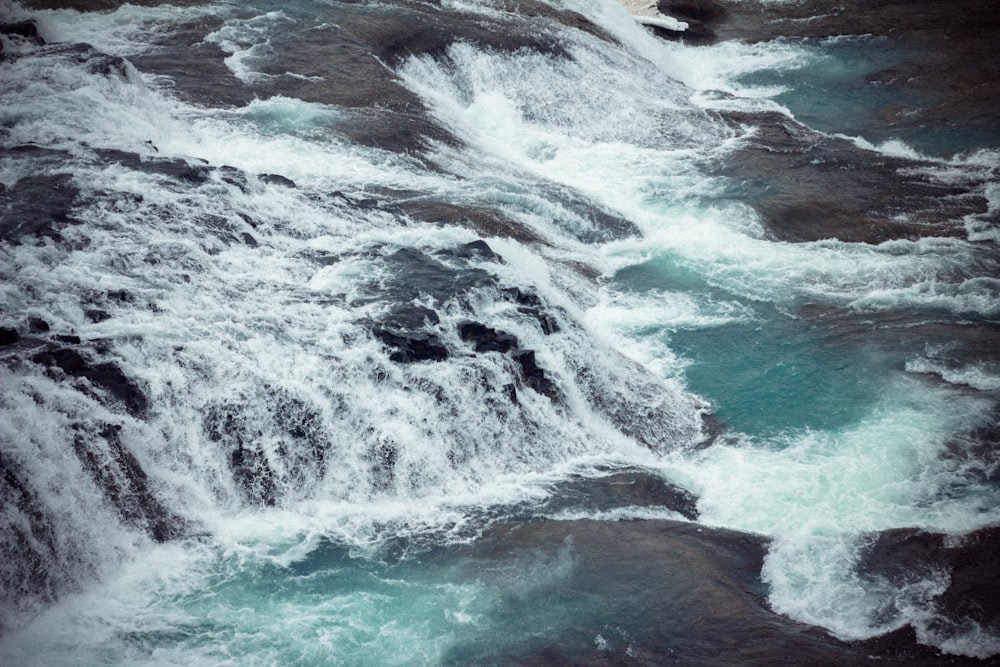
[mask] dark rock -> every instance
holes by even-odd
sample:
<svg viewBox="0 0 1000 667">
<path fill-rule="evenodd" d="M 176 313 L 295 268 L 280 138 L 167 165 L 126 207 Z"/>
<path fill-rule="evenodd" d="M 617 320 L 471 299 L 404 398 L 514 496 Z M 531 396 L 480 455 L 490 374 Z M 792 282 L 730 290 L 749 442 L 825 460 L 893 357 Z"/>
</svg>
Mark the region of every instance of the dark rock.
<svg viewBox="0 0 1000 667">
<path fill-rule="evenodd" d="M 711 44 L 717 41 L 717 37 L 715 32 L 707 23 L 692 19 L 684 19 L 687 24 L 686 29 L 677 33 L 677 40 L 694 45 L 700 45 Z"/>
<path fill-rule="evenodd" d="M 464 244 L 453 249 L 442 251 L 440 253 L 463 259 L 479 259 L 504 264 L 503 258 L 498 254 L 483 240 L 478 240 Z"/>
<path fill-rule="evenodd" d="M 1000 548 L 1000 526 L 993 526 L 959 536 L 930 533 L 914 529 L 894 529 L 877 534 L 859 561 L 858 570 L 864 577 L 885 579 L 897 585 L 929 578 L 939 579 L 943 574 L 948 580 L 947 590 L 928 603 L 928 611 L 934 615 L 933 624 L 935 631 L 946 635 L 951 631 L 959 631 L 971 621 L 993 635 L 1000 635 L 1000 570 L 997 565 Z"/>
<path fill-rule="evenodd" d="M 109 300 L 125 304 L 130 304 L 135 303 L 135 298 L 131 293 L 123 289 L 117 290 L 110 290 L 105 293 L 106 296 Z"/>
<path fill-rule="evenodd" d="M 205 39 L 207 35 L 221 27 L 222 19 L 211 19 L 206 17 L 188 22 L 171 24 L 171 29 L 154 38 L 149 48 L 142 53 L 130 56 L 133 64 L 141 71 L 170 78 L 172 85 L 172 92 L 185 101 L 212 107 L 243 107 L 255 99 L 254 90 L 247 84 L 237 78 L 224 63 L 229 54 L 218 45 Z"/>
<path fill-rule="evenodd" d="M 41 318 L 34 316 L 28 316 L 28 329 L 29 333 L 44 333 L 50 330 L 49 324 Z"/>
<path fill-rule="evenodd" d="M 873 3 L 862 0 L 846 0 L 825 6 L 820 13 L 813 4 L 805 2 L 773 2 L 718 0 L 727 7 L 727 14 L 712 24 L 719 38 L 754 42 L 783 38 L 823 38 L 833 36 L 865 35 L 888 37 L 888 47 L 903 46 L 905 53 L 893 67 L 901 76 L 890 76 L 898 94 L 890 106 L 904 102 L 911 107 L 907 114 L 891 114 L 880 123 L 878 116 L 854 119 L 856 123 L 867 123 L 860 128 L 834 128 L 833 131 L 862 135 L 871 140 L 941 134 L 954 137 L 954 152 L 984 147 L 981 143 L 963 144 L 963 137 L 970 129 L 983 136 L 1000 137 L 1000 107 L 996 103 L 1000 90 L 1000 60 L 991 57 L 1000 27 L 1000 17 L 992 0 L 930 0 L 918 2 L 901 0 Z M 876 47 L 881 54 L 886 46 Z"/>
<path fill-rule="evenodd" d="M 381 319 L 380 323 L 391 328 L 411 330 L 421 330 L 440 324 L 440 319 L 436 311 L 429 308 L 402 303 L 391 306 L 388 313 Z"/>
<path fill-rule="evenodd" d="M 88 72 L 106 77 L 114 77 L 125 80 L 129 80 L 131 76 L 131 65 L 125 58 L 101 53 L 96 53 L 87 59 L 86 66 Z"/>
<path fill-rule="evenodd" d="M 361 197 L 346 193 L 340 190 L 330 193 L 331 197 L 341 200 L 350 206 L 351 208 L 365 210 L 376 210 L 382 207 L 381 203 L 377 198 L 371 197 Z"/>
<path fill-rule="evenodd" d="M 559 483 L 553 488 L 551 498 L 538 509 L 545 514 L 568 510 L 607 511 L 612 509 L 632 506 L 645 507 L 665 507 L 692 521 L 698 519 L 697 497 L 689 491 L 673 484 L 659 475 L 644 470 L 621 470 L 600 478 L 573 474 L 570 480 Z"/>
<path fill-rule="evenodd" d="M 218 168 L 217 172 L 222 181 L 236 187 L 245 194 L 251 191 L 249 181 L 246 174 L 237 168 L 226 165 Z"/>
<path fill-rule="evenodd" d="M 37 353 L 32 357 L 32 361 L 39 364 L 50 367 L 57 367 L 71 375 L 75 375 L 82 374 L 83 370 L 87 367 L 87 361 L 77 352 L 69 348 L 56 348 Z"/>
<path fill-rule="evenodd" d="M 149 408 L 148 400 L 136 383 L 126 377 L 118 365 L 113 362 L 105 362 L 92 365 L 82 354 L 70 348 L 49 348 L 33 355 L 30 360 L 44 366 L 58 368 L 69 376 L 86 378 L 94 386 L 106 392 L 114 401 L 123 405 L 131 415 L 142 418 L 146 416 Z"/>
<path fill-rule="evenodd" d="M 495 275 L 484 270 L 465 266 L 453 267 L 413 248 L 402 248 L 386 256 L 383 260 L 397 278 L 382 288 L 381 297 L 389 296 L 394 302 L 405 303 L 426 296 L 431 297 L 442 304 L 473 289 L 494 286 L 497 282 Z"/>
<path fill-rule="evenodd" d="M 454 646 L 445 657 L 444 664 L 565 665 L 692 665 L 696 666 L 795 665 L 877 665 L 910 663 L 883 658 L 866 647 L 840 641 L 825 632 L 784 618 L 769 610 L 760 573 L 768 542 L 759 536 L 671 521 L 574 521 L 541 521 L 493 526 L 477 541 L 457 549 L 454 557 L 471 581 L 500 591 L 486 621 L 499 632 Z"/>
<path fill-rule="evenodd" d="M 517 0 L 504 7 L 503 25 L 516 22 L 514 29 L 501 28 L 500 20 L 483 15 L 470 22 L 467 13 L 432 3 L 405 0 L 387 5 L 375 3 L 338 3 L 335 24 L 302 22 L 270 36 L 268 43 L 272 56 L 256 64 L 265 76 L 249 85 L 234 80 L 223 64 L 226 54 L 217 48 L 209 51 L 199 43 L 218 26 L 204 25 L 199 38 L 195 24 L 182 40 L 164 39 L 161 55 L 135 59 L 139 66 L 174 79 L 181 93 L 205 99 L 221 93 L 190 75 L 189 70 L 217 72 L 227 98 L 245 96 L 267 99 L 277 95 L 339 107 L 349 120 L 337 128 L 350 142 L 401 153 L 419 161 L 432 143 L 462 144 L 452 133 L 427 115 L 422 99 L 404 86 L 393 70 L 412 55 L 447 59 L 449 47 L 457 43 L 469 43 L 491 51 L 512 53 L 530 50 L 559 57 L 568 57 L 563 41 L 553 36 L 557 24 L 567 25 L 612 41 L 609 35 L 577 13 L 557 9 L 537 0 Z M 423 160 L 427 168 L 440 169 L 429 160 Z M 193 47 L 200 49 L 199 53 L 185 53 Z"/>
<path fill-rule="evenodd" d="M 17 330 L 11 327 L 0 327 L 0 346 L 7 346 L 15 344 L 20 340 L 20 336 Z"/>
<path fill-rule="evenodd" d="M 538 308 L 525 306 L 518 307 L 519 312 L 530 316 L 538 322 L 540 328 L 545 335 L 549 335 L 560 332 L 561 329 L 556 318 L 548 313 Z"/>
<path fill-rule="evenodd" d="M 401 200 L 398 205 L 403 212 L 418 220 L 442 225 L 461 225 L 473 230 L 482 235 L 514 239 L 524 243 L 547 243 L 544 239 L 524 224 L 495 210 L 475 206 L 424 198 Z"/>
<path fill-rule="evenodd" d="M 417 331 L 389 328 L 376 324 L 372 329 L 373 335 L 393 350 L 390 354 L 390 359 L 398 363 L 410 363 L 424 361 L 442 361 L 448 358 L 448 350 L 435 334 L 424 331 Z"/>
<path fill-rule="evenodd" d="M 657 10 L 664 14 L 684 19 L 693 19 L 697 21 L 706 21 L 720 18 L 726 14 L 726 8 L 712 0 L 660 0 L 657 4 Z"/>
<path fill-rule="evenodd" d="M 93 323 L 97 323 L 105 321 L 112 317 L 108 312 L 100 309 L 86 309 L 84 315 Z"/>
<path fill-rule="evenodd" d="M 46 237 L 57 240 L 61 239 L 60 230 L 65 226 L 76 222 L 71 213 L 79 191 L 72 183 L 73 175 L 62 173 L 58 174 L 29 176 L 21 179 L 0 193 L 0 240 L 19 244 L 25 236 Z"/>
<path fill-rule="evenodd" d="M 735 125 L 756 127 L 757 134 L 726 160 L 707 167 L 716 174 L 726 176 L 740 185 L 731 196 L 754 206 L 773 235 L 780 240 L 802 242 L 833 238 L 849 242 L 879 243 L 893 239 L 913 239 L 931 236 L 966 236 L 962 218 L 985 209 L 986 202 L 976 191 L 974 185 L 962 186 L 936 182 L 916 169 L 921 163 L 862 150 L 846 140 L 824 136 L 779 113 L 744 114 L 727 112 L 726 117 Z"/>
<path fill-rule="evenodd" d="M 534 350 L 518 350 L 512 353 L 512 357 L 519 365 L 524 383 L 533 390 L 551 399 L 555 399 L 560 395 L 555 383 L 547 377 L 543 369 L 538 366 Z"/>
<path fill-rule="evenodd" d="M 43 45 L 46 43 L 39 33 L 37 23 L 33 20 L 27 20 L 13 23 L 0 23 L 0 34 L 18 37 L 25 39 L 38 45 Z"/>
<path fill-rule="evenodd" d="M 97 364 L 83 372 L 83 375 L 95 385 L 106 390 L 113 397 L 123 405 L 130 414 L 137 417 L 145 417 L 148 411 L 149 405 L 148 399 L 135 382 L 126 377 L 118 365 L 112 361 Z"/>
<path fill-rule="evenodd" d="M 715 31 L 712 26 L 718 19 L 726 14 L 726 8 L 711 0 L 660 0 L 657 6 L 658 12 L 684 22 L 688 26 L 683 30 L 671 30 L 661 26 L 647 25 L 659 37 L 672 41 L 680 41 L 694 45 L 702 45 L 711 44 L 717 41 Z"/>
<path fill-rule="evenodd" d="M 101 12 L 117 10 L 123 3 L 119 0 L 24 0 L 23 5 L 35 9 L 70 9 L 81 12 Z M 138 6 L 152 7 L 166 5 L 182 7 L 196 6 L 205 4 L 205 0 L 130 0 L 130 4 Z"/>
<path fill-rule="evenodd" d="M 144 529 L 159 543 L 178 537 L 183 532 L 184 521 L 166 509 L 151 490 L 148 476 L 132 453 L 125 448 L 120 439 L 121 426 L 102 424 L 95 433 L 78 426 L 73 445 L 78 458 L 125 523 Z"/>
<path fill-rule="evenodd" d="M 96 149 L 95 153 L 103 160 L 116 163 L 133 170 L 145 173 L 164 176 L 183 183 L 193 185 L 200 185 L 206 183 L 209 179 L 212 171 L 208 166 L 199 164 L 193 165 L 183 159 L 149 158 L 135 153 L 113 149 Z"/>
<path fill-rule="evenodd" d="M 273 185 L 289 188 L 296 188 L 297 186 L 294 181 L 281 175 L 267 173 L 269 174 L 263 174 L 259 177 L 262 182 Z"/>
<path fill-rule="evenodd" d="M 63 343 L 72 344 L 79 344 L 82 342 L 79 336 L 70 334 L 63 334 L 54 336 L 55 340 Z"/>
<path fill-rule="evenodd" d="M 518 341 L 516 337 L 503 331 L 498 331 L 476 322 L 467 321 L 459 324 L 458 329 L 459 335 L 464 342 L 474 343 L 476 353 L 496 351 L 502 353 L 506 353 L 518 347 Z"/>
</svg>

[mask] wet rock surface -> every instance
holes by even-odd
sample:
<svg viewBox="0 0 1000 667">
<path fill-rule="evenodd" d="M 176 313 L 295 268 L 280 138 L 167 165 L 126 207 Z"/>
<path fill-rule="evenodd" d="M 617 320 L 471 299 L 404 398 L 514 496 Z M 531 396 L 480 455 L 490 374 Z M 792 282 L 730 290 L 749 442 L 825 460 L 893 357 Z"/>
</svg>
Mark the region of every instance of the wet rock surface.
<svg viewBox="0 0 1000 667">
<path fill-rule="evenodd" d="M 446 664 L 575 665 L 737 665 L 760 664 L 790 665 L 983 664 L 976 660 L 940 655 L 937 651 L 914 644 L 911 637 L 901 632 L 877 642 L 844 643 L 821 631 L 773 614 L 764 599 L 765 588 L 758 576 L 768 544 L 759 536 L 669 521 L 604 522 L 581 520 L 503 524 L 490 529 L 478 542 L 461 549 L 477 579 L 511 591 L 493 612 L 519 628 L 546 627 L 545 636 L 528 645 L 508 646 L 503 636 L 452 651 Z"/>
<path fill-rule="evenodd" d="M 977 185 L 949 184 L 935 180 L 919 169 L 930 165 L 888 156 L 861 149 L 845 139 L 832 138 L 809 129 L 778 113 L 747 114 L 730 112 L 726 117 L 736 127 L 753 127 L 756 134 L 726 161 L 705 167 L 740 184 L 734 197 L 754 205 L 770 232 L 779 240 L 803 242 L 834 238 L 846 242 L 880 243 L 887 240 L 932 237 L 966 237 L 967 231 L 962 222 L 964 216 L 985 212 L 988 204 Z"/>
<path fill-rule="evenodd" d="M 912 131 L 951 133 L 963 127 L 985 137 L 1000 135 L 1000 62 L 990 54 L 1000 35 L 1000 20 L 989 0 L 868 3 L 858 0 L 821 6 L 812 2 L 752 2 L 665 0 L 657 5 L 661 12 L 711 32 L 718 40 L 765 41 L 777 39 L 820 39 L 833 36 L 872 36 L 886 39 L 900 51 L 899 63 L 861 77 L 858 86 L 879 86 L 882 96 L 890 100 L 870 116 L 855 118 L 856 128 L 834 129 L 879 141 Z M 949 183 L 918 172 L 925 166 L 858 148 L 850 142 L 813 132 L 787 118 L 771 113 L 753 114 L 724 114 L 735 126 L 756 127 L 756 135 L 715 171 L 749 187 L 750 200 L 776 239 L 792 241 L 810 241 L 828 238 L 869 243 L 934 236 L 964 236 L 963 216 L 987 213 L 982 182 Z"/>
<path fill-rule="evenodd" d="M 993 526 L 962 535 L 947 535 L 912 529 L 898 529 L 883 532 L 874 537 L 859 561 L 858 571 L 868 578 L 887 580 L 896 586 L 927 579 L 948 581 L 945 590 L 929 603 L 934 617 L 928 622 L 929 631 L 946 636 L 961 634 L 977 627 L 995 635 L 1000 632 L 1000 572 L 997 567 L 997 557 L 1000 552 L 1000 527 Z"/>
<path fill-rule="evenodd" d="M 577 474 L 567 481 L 558 483 L 553 490 L 551 498 L 538 509 L 539 513 L 546 514 L 561 512 L 589 511 L 606 511 L 629 507 L 663 508 L 676 512 L 685 518 L 693 521 L 698 519 L 697 497 L 689 491 L 673 484 L 661 476 L 642 470 L 608 470 L 609 474 L 603 477 L 585 477 Z"/>
<path fill-rule="evenodd" d="M 78 222 L 73 215 L 73 208 L 80 191 L 73 183 L 73 175 L 66 173 L 28 176 L 20 179 L 11 186 L 0 190 L 0 241 L 19 243 L 25 237 L 36 237 L 61 239 L 63 227 Z"/>
<path fill-rule="evenodd" d="M 229 54 L 203 38 L 219 27 L 217 22 L 191 21 L 163 36 L 152 51 L 135 56 L 132 61 L 143 71 L 171 78 L 178 95 L 193 102 L 218 106 L 239 106 L 278 95 L 342 107 L 353 118 L 339 129 L 353 142 L 417 156 L 428 148 L 429 142 L 460 143 L 452 134 L 429 118 L 421 100 L 401 83 L 391 69 L 410 56 L 446 57 L 449 46 L 461 42 L 504 52 L 530 50 L 555 56 L 567 55 L 559 40 L 552 37 L 551 25 L 566 25 L 610 41 L 611 37 L 576 12 L 559 9 L 535 0 L 512 0 L 503 5 L 506 20 L 520 20 L 523 29 L 513 31 L 485 15 L 470 23 L 467 15 L 435 3 L 406 0 L 390 4 L 337 2 L 338 24 L 317 26 L 292 23 L 267 43 L 271 57 L 251 63 L 263 76 L 241 81 L 222 63 Z M 109 11 L 121 4 L 112 0 L 77 0 L 56 5 L 87 11 Z M 32 0 L 30 7 L 51 8 L 50 0 Z M 160 1 L 146 0 L 137 4 L 157 5 Z M 169 3 L 193 6 L 199 2 Z"/>
<path fill-rule="evenodd" d="M 124 446 L 120 437 L 121 426 L 114 424 L 99 424 L 95 427 L 78 424 L 72 448 L 82 464 L 111 504 L 119 513 L 124 522 L 146 531 L 156 541 L 163 542 L 182 536 L 186 523 L 165 507 L 157 497 L 151 487 L 151 481 L 134 455 Z"/>
<path fill-rule="evenodd" d="M 48 346 L 44 350 L 34 353 L 30 359 L 35 363 L 59 371 L 68 376 L 76 378 L 85 378 L 91 385 L 104 393 L 113 405 L 121 405 L 131 414 L 137 417 L 144 417 L 149 409 L 149 401 L 139 386 L 125 375 L 119 365 L 113 361 L 93 362 L 74 348 Z"/>
<path fill-rule="evenodd" d="M 0 591 L 4 592 L 5 603 L 16 604 L 34 597 L 46 602 L 54 600 L 68 585 L 67 577 L 61 566 L 61 556 L 55 530 L 47 515 L 46 508 L 32 484 L 15 461 L 0 448 L 0 508 L 6 516 L 18 516 L 23 520 L 1 524 L 0 554 L 6 562 L 17 566 L 0 569 Z M 6 629 L 0 624 L 0 632 Z"/>
</svg>

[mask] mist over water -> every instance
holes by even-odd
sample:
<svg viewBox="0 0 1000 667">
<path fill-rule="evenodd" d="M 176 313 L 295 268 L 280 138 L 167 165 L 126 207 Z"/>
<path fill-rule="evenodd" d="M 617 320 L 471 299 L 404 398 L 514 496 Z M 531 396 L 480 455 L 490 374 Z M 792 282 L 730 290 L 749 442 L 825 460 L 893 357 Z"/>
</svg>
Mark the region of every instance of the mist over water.
<svg viewBox="0 0 1000 667">
<path fill-rule="evenodd" d="M 912 625 L 918 642 L 957 656 L 988 658 L 1000 651 L 995 629 L 936 608 L 953 579 L 938 569 L 917 568 L 896 579 L 863 570 L 879 534 L 909 528 L 959 537 L 1000 522 L 995 433 L 1000 373 L 996 350 L 1000 287 L 995 215 L 997 150 L 976 127 L 963 136 L 895 135 L 869 121 L 885 92 L 856 80 L 905 56 L 873 38 L 691 46 L 659 40 L 615 2 L 318 2 L 135 6 L 100 12 L 3 6 L 3 23 L 34 19 L 41 38 L 3 34 L 0 179 L 4 208 L 0 323 L 12 338 L 0 350 L 2 474 L 0 662 L 13 665 L 106 664 L 518 664 L 545 659 L 665 661 L 669 645 L 681 662 L 709 665 L 716 636 L 687 624 L 694 612 L 662 620 L 624 603 L 625 581 L 676 597 L 676 606 L 717 598 L 726 638 L 757 634 L 753 612 L 815 626 L 839 640 L 863 640 Z M 944 222 L 950 233 L 917 233 L 875 243 L 783 240 L 759 209 L 770 189 L 721 172 L 770 131 L 770 113 L 871 158 L 986 204 Z M 823 633 L 799 654 L 836 663 Z M 892 223 L 922 225 L 919 214 L 900 209 Z M 703 574 L 719 597 L 688 591 Z"/>
</svg>

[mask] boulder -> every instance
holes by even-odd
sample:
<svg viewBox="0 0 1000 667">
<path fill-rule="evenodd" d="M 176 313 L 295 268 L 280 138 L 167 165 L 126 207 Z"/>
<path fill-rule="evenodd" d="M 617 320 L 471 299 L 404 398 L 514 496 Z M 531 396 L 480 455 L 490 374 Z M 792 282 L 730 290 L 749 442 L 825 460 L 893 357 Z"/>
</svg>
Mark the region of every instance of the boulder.
<svg viewBox="0 0 1000 667">
<path fill-rule="evenodd" d="M 558 387 L 552 380 L 548 378 L 544 370 L 538 366 L 534 350 L 517 350 L 512 354 L 512 358 L 519 366 L 524 384 L 538 393 L 555 400 L 559 395 Z"/>
<path fill-rule="evenodd" d="M 43 45 L 46 43 L 39 33 L 37 23 L 33 20 L 28 20 L 12 23 L 0 23 L 0 34 L 12 37 L 18 37 L 26 40 L 38 45 Z"/>
<path fill-rule="evenodd" d="M 125 523 L 143 529 L 159 543 L 178 537 L 183 531 L 184 521 L 165 507 L 153 493 L 148 476 L 135 457 L 123 444 L 120 437 L 121 427 L 113 424 L 102 424 L 94 431 L 77 424 L 77 433 L 73 443 L 74 450 L 78 458 Z"/>
<path fill-rule="evenodd" d="M 20 340 L 20 336 L 17 330 L 11 327 L 0 327 L 0 346 L 7 346 L 16 344 Z"/>
<path fill-rule="evenodd" d="M 72 348 L 60 347 L 50 347 L 30 357 L 33 362 L 47 367 L 59 369 L 69 376 L 87 379 L 95 387 L 105 392 L 112 402 L 122 405 L 128 413 L 136 417 L 145 417 L 149 408 L 148 399 L 136 383 L 127 377 L 115 362 L 104 362 L 93 364 L 79 352 Z"/>
<path fill-rule="evenodd" d="M 662 13 L 686 20 L 691 19 L 698 21 L 708 21 L 720 18 L 726 14 L 726 8 L 713 0 L 658 0 L 657 5 L 657 10 Z"/>
<path fill-rule="evenodd" d="M 513 335 L 487 327 L 480 323 L 466 320 L 458 325 L 458 332 L 461 339 L 465 342 L 474 344 L 474 348 L 477 353 L 494 351 L 502 353 L 506 353 L 518 347 L 518 339 Z"/>
<path fill-rule="evenodd" d="M 0 241 L 19 243 L 26 237 L 47 237 L 57 240 L 61 239 L 61 229 L 67 225 L 76 223 L 72 210 L 79 191 L 72 182 L 73 175 L 65 173 L 30 176 L 20 179 L 0 193 Z"/>
<path fill-rule="evenodd" d="M 293 189 L 297 187 L 296 183 L 292 180 L 284 176 L 277 174 L 266 173 L 259 176 L 261 181 L 267 184 L 280 186 L 286 188 Z"/>
<path fill-rule="evenodd" d="M 425 331 L 415 331 L 389 328 L 381 325 L 375 325 L 372 329 L 372 334 L 393 350 L 390 354 L 390 359 L 398 363 L 410 363 L 424 361 L 442 361 L 448 358 L 448 349 L 435 334 Z"/>
<path fill-rule="evenodd" d="M 1000 635 L 1000 570 L 997 566 L 1000 549 L 1000 526 L 992 526 L 958 536 L 927 532 L 913 528 L 894 529 L 875 534 L 859 562 L 858 570 L 865 578 L 886 580 L 898 586 L 925 578 L 947 577 L 948 583 L 945 591 L 927 604 L 934 617 L 932 623 L 937 632 L 961 631 L 971 621 L 993 635 Z"/>
</svg>

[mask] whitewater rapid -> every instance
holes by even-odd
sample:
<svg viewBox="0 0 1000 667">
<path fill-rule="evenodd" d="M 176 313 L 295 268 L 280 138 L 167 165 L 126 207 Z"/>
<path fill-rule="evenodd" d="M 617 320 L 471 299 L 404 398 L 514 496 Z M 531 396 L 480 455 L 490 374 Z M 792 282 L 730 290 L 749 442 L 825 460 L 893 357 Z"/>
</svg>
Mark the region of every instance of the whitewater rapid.
<svg viewBox="0 0 1000 667">
<path fill-rule="evenodd" d="M 858 572 L 863 549 L 879 532 L 908 527 L 959 536 L 1000 522 L 1000 499 L 991 454 L 955 453 L 955 442 L 995 422 L 1000 376 L 994 355 L 977 358 L 948 343 L 954 329 L 994 328 L 1000 311 L 996 225 L 979 213 L 952 222 L 961 233 L 867 244 L 829 238 L 799 244 L 777 239 L 737 182 L 712 170 L 761 136 L 758 125 L 727 120 L 727 112 L 795 114 L 777 100 L 783 88 L 747 79 L 757 72 L 795 71 L 825 57 L 813 45 L 724 43 L 699 49 L 655 39 L 616 2 L 551 1 L 523 15 L 502 3 L 447 0 L 430 9 L 418 3 L 123 6 L 109 13 L 4 6 L 4 23 L 33 18 L 46 44 L 4 36 L 1 175 L 8 211 L 26 211 L 56 183 L 66 193 L 66 222 L 53 231 L 3 238 L 2 318 L 20 339 L 1 353 L 5 545 L 0 653 L 11 664 L 442 664 L 504 632 L 524 644 L 535 631 L 495 612 L 515 598 L 534 601 L 545 580 L 571 581 L 579 560 L 568 545 L 549 561 L 521 562 L 491 579 L 462 560 L 497 524 L 541 521 L 677 521 L 756 535 L 767 547 L 759 577 L 770 610 L 849 640 L 863 640 L 913 624 L 919 640 L 958 655 L 989 657 L 1000 647 L 988 629 L 942 627 L 930 602 L 948 588 L 948 576 L 930 571 L 898 584 Z M 996 152 L 930 157 L 902 143 L 873 143 L 845 129 L 822 136 L 904 161 L 937 182 L 971 184 L 995 200 Z M 635 470 L 696 498 L 696 517 L 668 503 L 554 506 L 569 480 L 606 478 Z M 337 50 L 370 48 L 366 26 L 405 25 L 425 13 L 436 30 L 457 33 L 442 48 L 337 61 Z M 198 48 L 215 49 L 233 81 L 189 83 L 152 69 L 184 54 L 173 36 L 199 30 Z M 590 639 L 600 651 L 613 637 L 636 656 L 642 641 L 612 623 Z M 133 393 L 93 370 L 112 363 Z M 17 196 L 36 177 L 49 178 L 25 205 Z M 486 42 L 501 29 L 517 35 L 513 46 Z M 386 80 L 351 77 L 352 66 L 380 71 Z"/>
</svg>

